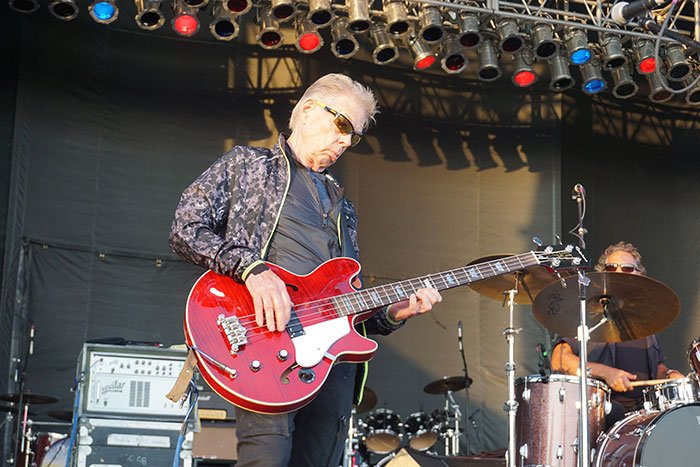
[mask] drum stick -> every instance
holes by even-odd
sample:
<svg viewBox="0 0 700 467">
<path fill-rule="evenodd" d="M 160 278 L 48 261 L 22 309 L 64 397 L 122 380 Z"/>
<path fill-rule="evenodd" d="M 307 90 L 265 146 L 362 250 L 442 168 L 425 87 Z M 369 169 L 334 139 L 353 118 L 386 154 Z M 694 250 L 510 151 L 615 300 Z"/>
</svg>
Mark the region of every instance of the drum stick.
<svg viewBox="0 0 700 467">
<path fill-rule="evenodd" d="M 660 384 L 670 381 L 672 380 L 670 379 L 657 379 L 653 380 L 649 380 L 631 381 L 631 383 L 630 383 L 632 387 L 643 386 L 648 386 Z"/>
</svg>

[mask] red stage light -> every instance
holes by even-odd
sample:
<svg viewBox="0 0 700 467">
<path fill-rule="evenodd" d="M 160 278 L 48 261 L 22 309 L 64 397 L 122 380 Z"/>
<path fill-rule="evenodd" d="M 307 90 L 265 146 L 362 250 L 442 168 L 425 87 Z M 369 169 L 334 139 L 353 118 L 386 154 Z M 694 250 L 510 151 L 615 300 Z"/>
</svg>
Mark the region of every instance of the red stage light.
<svg viewBox="0 0 700 467">
<path fill-rule="evenodd" d="M 415 62 L 415 68 L 419 70 L 423 70 L 428 68 L 432 66 L 435 62 L 437 58 L 433 55 L 429 55 Z"/>
<path fill-rule="evenodd" d="M 516 86 L 521 87 L 525 87 L 529 86 L 534 83 L 537 77 L 535 73 L 528 70 L 524 70 L 517 73 L 513 76 L 513 81 Z"/>
<path fill-rule="evenodd" d="M 317 33 L 312 32 L 308 32 L 301 35 L 298 41 L 300 48 L 304 51 L 308 52 L 312 52 L 319 48 L 321 44 L 321 40 Z"/>
<path fill-rule="evenodd" d="M 654 72 L 656 69 L 656 61 L 655 57 L 649 57 L 644 59 L 639 62 L 638 67 L 640 73 L 648 74 Z"/>
<path fill-rule="evenodd" d="M 191 15 L 184 14 L 176 18 L 175 18 L 173 27 L 176 32 L 181 35 L 186 36 L 190 36 L 194 34 L 198 31 L 199 27 L 199 22 L 197 18 Z"/>
</svg>

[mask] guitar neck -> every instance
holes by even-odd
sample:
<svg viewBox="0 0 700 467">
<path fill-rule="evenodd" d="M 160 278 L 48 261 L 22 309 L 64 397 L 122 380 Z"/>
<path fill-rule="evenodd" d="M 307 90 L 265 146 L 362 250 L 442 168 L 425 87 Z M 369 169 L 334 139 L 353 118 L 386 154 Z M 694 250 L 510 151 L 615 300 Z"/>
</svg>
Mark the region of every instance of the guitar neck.
<svg viewBox="0 0 700 467">
<path fill-rule="evenodd" d="M 541 264 L 533 252 L 516 255 L 419 277 L 361 290 L 356 292 L 337 296 L 333 298 L 337 313 L 342 316 L 347 316 L 367 311 L 392 304 L 407 299 L 420 288 L 432 287 L 440 291 L 462 286 L 485 279 L 505 274 Z"/>
</svg>

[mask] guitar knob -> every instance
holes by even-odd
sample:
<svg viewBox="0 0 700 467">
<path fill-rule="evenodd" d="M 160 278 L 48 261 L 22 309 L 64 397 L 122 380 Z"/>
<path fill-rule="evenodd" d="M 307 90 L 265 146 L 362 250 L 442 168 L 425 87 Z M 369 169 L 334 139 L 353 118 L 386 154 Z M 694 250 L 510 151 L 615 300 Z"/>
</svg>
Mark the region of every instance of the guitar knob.
<svg viewBox="0 0 700 467">
<path fill-rule="evenodd" d="M 262 366 L 261 362 L 257 360 L 253 360 L 250 364 L 250 369 L 254 372 L 256 372 L 260 370 Z"/>
<path fill-rule="evenodd" d="M 283 349 L 279 351 L 277 355 L 278 360 L 282 362 L 287 360 L 289 353 L 284 349 Z"/>
</svg>

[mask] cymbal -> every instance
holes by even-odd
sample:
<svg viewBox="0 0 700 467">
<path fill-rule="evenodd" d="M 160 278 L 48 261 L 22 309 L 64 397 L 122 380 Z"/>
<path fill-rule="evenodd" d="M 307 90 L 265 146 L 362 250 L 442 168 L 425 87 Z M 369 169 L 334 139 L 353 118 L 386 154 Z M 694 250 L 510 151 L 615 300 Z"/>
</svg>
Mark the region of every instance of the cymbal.
<svg viewBox="0 0 700 467">
<path fill-rule="evenodd" d="M 21 396 L 24 403 L 33 404 L 46 404 L 53 403 L 59 401 L 54 397 L 50 396 L 31 393 L 25 393 Z M 0 401 L 5 401 L 15 403 L 15 404 L 19 403 L 20 397 L 20 393 L 7 393 L 9 394 L 0 395 Z"/>
<path fill-rule="evenodd" d="M 518 304 L 530 304 L 541 290 L 559 278 L 547 268 L 543 266 L 532 266 L 532 267 L 470 283 L 468 286 L 481 295 L 500 301 L 504 301 L 504 292 L 510 290 L 514 287 L 517 277 L 518 283 L 517 288 L 519 293 L 515 295 L 514 301 Z M 493 255 L 483 257 L 469 263 L 467 267 L 474 264 L 495 261 L 513 255 Z"/>
<path fill-rule="evenodd" d="M 56 410 L 54 411 L 48 411 L 47 414 L 48 415 L 53 418 L 61 421 L 68 422 L 72 422 L 73 418 L 73 412 L 68 410 Z"/>
<path fill-rule="evenodd" d="M 607 315 L 608 320 L 590 333 L 590 340 L 598 342 L 619 342 L 643 338 L 661 331 L 671 325 L 680 314 L 680 302 L 676 294 L 666 285 L 649 277 L 619 272 L 594 272 L 586 274 L 590 281 L 586 295 L 586 318 L 589 329 L 594 327 Z M 573 337 L 577 335 L 580 312 L 578 277 L 573 276 L 565 279 L 567 287 L 563 288 L 559 281 L 548 286 L 539 293 L 533 303 L 533 311 L 536 319 L 548 329 L 562 336 Z M 607 313 L 604 311 L 607 303 Z"/>
<path fill-rule="evenodd" d="M 375 392 L 369 387 L 365 386 L 363 393 L 363 398 L 361 402 L 356 407 L 356 413 L 362 413 L 367 412 L 376 406 L 378 400 Z"/>
<path fill-rule="evenodd" d="M 432 394 L 444 394 L 450 391 L 454 392 L 465 388 L 471 386 L 473 381 L 470 377 L 468 379 L 463 376 L 454 376 L 448 377 L 446 376 L 441 379 L 436 380 L 426 385 L 423 389 L 425 393 Z"/>
</svg>

